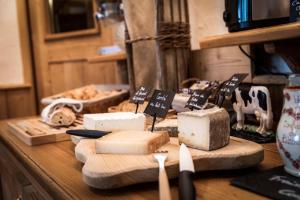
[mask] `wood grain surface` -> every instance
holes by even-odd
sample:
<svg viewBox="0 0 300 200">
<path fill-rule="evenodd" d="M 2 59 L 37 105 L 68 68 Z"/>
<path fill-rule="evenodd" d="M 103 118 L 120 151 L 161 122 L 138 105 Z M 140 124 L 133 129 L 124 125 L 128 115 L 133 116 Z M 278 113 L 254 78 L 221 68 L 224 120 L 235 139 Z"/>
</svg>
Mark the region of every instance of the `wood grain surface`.
<svg viewBox="0 0 300 200">
<path fill-rule="evenodd" d="M 204 49 L 199 45 L 199 40 L 215 35 L 228 34 L 228 30 L 224 22 L 222 13 L 225 9 L 224 1 L 216 0 L 189 0 L 189 10 L 191 29 L 191 42 L 192 46 L 191 61 L 190 76 L 199 78 L 202 80 L 213 80 L 224 81 L 230 78 L 235 72 L 245 73 L 249 74 L 244 82 L 251 82 L 252 78 L 251 63 L 249 59 L 244 55 L 242 53 L 237 46 L 227 47 L 222 48 Z M 248 46 L 243 46 L 243 48 L 247 53 L 251 53 Z"/>
<path fill-rule="evenodd" d="M 126 200 L 130 199 L 137 200 L 152 200 L 159 198 L 158 187 L 158 182 L 144 183 L 114 190 L 104 190 L 92 189 L 83 182 L 81 173 L 82 165 L 75 159 L 74 150 L 75 145 L 71 141 L 67 141 L 36 146 L 32 147 L 25 144 L 10 132 L 6 121 L 0 121 L 0 144 L 5 147 L 16 160 L 34 179 L 53 199 L 92 200 L 100 199 L 113 200 Z M 263 144 L 265 157 L 263 162 L 256 167 L 240 170 L 228 170 L 204 172 L 199 172 L 195 174 L 194 182 L 196 189 L 196 199 L 223 199 L 238 200 L 267 199 L 253 193 L 230 185 L 230 180 L 236 177 L 265 170 L 282 165 L 282 162 L 276 148 L 276 144 Z M 178 179 L 171 179 L 170 183 L 172 199 L 178 200 Z M 1 154 L 2 159 L 6 157 L 6 154 Z"/>
<path fill-rule="evenodd" d="M 67 129 L 80 129 L 82 128 L 82 124 L 77 124 L 77 123 L 72 126 L 68 128 L 64 127 L 51 127 L 43 122 L 42 123 L 42 118 L 38 117 L 37 118 L 22 120 L 16 120 L 8 123 L 9 126 L 12 133 L 15 135 L 22 141 L 26 144 L 31 146 L 43 144 L 47 143 L 51 143 L 61 141 L 70 140 L 70 136 L 65 133 Z"/>
<path fill-rule="evenodd" d="M 0 22 L 4 31 L 2 35 L 2 40 L 0 40 L 0 50 L 2 53 L 0 60 L 1 64 L 0 87 L 0 119 L 3 119 L 29 116 L 37 114 L 36 110 L 35 89 L 33 81 L 33 69 L 31 57 L 31 52 L 29 32 L 28 19 L 26 12 L 26 1 L 20 0 L 10 1 L 6 2 L 3 5 L 0 16 L 5 17 L 6 21 Z M 9 24 L 9 27 L 5 26 Z"/>
<path fill-rule="evenodd" d="M 38 101 L 45 97 L 67 90 L 93 83 L 95 84 L 106 83 L 121 83 L 119 78 L 122 74 L 117 71 L 118 67 L 115 61 L 105 62 L 100 61 L 91 63 L 87 61 L 91 58 L 99 56 L 97 52 L 100 47 L 109 46 L 115 44 L 123 44 L 123 42 L 117 42 L 117 36 L 116 31 L 123 26 L 122 22 L 116 22 L 112 23 L 108 20 L 104 19 L 97 22 L 100 31 L 96 32 L 92 30 L 58 34 L 53 35 L 49 29 L 50 25 L 50 21 L 47 17 L 48 5 L 48 1 L 31 0 L 33 1 L 28 1 L 28 13 L 31 26 L 32 38 L 34 55 L 35 70 L 37 91 Z M 40 103 L 40 109 L 43 107 Z"/>
<path fill-rule="evenodd" d="M 251 44 L 263 42 L 267 42 L 277 40 L 287 39 L 300 37 L 300 22 L 293 22 L 295 23 L 290 23 L 282 25 L 273 26 L 269 27 L 253 29 L 254 30 L 241 31 L 239 32 L 220 35 L 211 36 L 200 40 L 200 44 L 201 48 L 212 48 L 230 46 L 247 44 Z"/>
<path fill-rule="evenodd" d="M 153 156 L 153 154 L 141 155 L 108 154 L 96 154 L 95 149 L 95 140 L 87 139 L 89 140 L 81 140 L 77 145 L 75 149 L 76 158 L 80 161 L 85 163 L 82 170 L 83 174 L 83 180 L 89 185 L 96 188 L 105 189 L 117 188 L 144 182 L 152 182 L 158 180 L 158 165 Z M 189 148 L 193 158 L 195 167 L 195 171 L 217 170 L 228 169 L 236 169 L 249 167 L 259 164 L 263 159 L 263 148 L 261 145 L 242 139 L 231 137 L 229 145 L 214 151 L 205 151 Z M 165 167 L 169 178 L 174 178 L 178 176 L 179 172 L 179 144 L 177 138 L 171 138 L 171 142 L 158 149 L 158 151 L 168 151 L 168 158 L 165 164 Z"/>
</svg>

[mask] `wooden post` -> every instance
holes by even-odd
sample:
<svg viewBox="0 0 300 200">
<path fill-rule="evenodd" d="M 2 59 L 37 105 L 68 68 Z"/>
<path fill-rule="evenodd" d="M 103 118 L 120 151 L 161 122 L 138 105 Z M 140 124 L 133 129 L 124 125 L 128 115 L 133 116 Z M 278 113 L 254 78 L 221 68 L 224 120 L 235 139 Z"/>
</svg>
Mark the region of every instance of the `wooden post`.
<svg viewBox="0 0 300 200">
<path fill-rule="evenodd" d="M 129 35 L 127 25 L 125 20 L 125 42 L 127 58 L 127 63 L 128 75 L 128 79 L 130 87 L 130 95 L 131 97 L 134 93 L 136 89 L 135 84 L 134 68 L 133 65 L 133 55 L 132 44 L 127 41 L 130 41 L 130 37 Z"/>
<path fill-rule="evenodd" d="M 167 74 L 166 68 L 165 55 L 161 48 L 160 43 L 160 41 L 157 41 L 156 44 L 156 49 L 157 65 L 158 65 L 160 69 L 160 73 L 161 79 L 160 86 L 163 90 L 167 89 L 167 82 L 166 78 Z M 156 3 L 157 12 L 156 21 L 156 35 L 159 35 L 160 27 L 161 29 L 160 23 L 163 22 L 164 18 L 164 4 L 163 0 L 157 0 Z"/>
</svg>

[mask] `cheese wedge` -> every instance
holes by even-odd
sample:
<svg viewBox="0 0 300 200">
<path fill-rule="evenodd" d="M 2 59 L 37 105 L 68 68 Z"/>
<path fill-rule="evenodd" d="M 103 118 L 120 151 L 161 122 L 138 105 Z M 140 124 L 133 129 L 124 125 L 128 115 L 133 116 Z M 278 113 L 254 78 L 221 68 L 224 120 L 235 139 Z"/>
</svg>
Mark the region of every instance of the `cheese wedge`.
<svg viewBox="0 0 300 200">
<path fill-rule="evenodd" d="M 189 111 L 189 109 L 185 107 L 185 106 L 189 99 L 191 95 L 187 94 L 179 94 L 177 93 L 174 98 L 173 102 L 172 103 L 172 108 L 178 112 L 178 113 L 180 112 L 184 112 Z"/>
<path fill-rule="evenodd" d="M 137 114 L 130 112 L 118 112 L 114 113 L 110 113 L 92 114 L 85 114 L 83 118 L 83 124 L 84 128 L 88 129 L 97 130 L 108 131 L 129 130 L 138 130 L 143 131 L 145 130 L 146 120 L 145 115 L 141 113 L 137 113 Z"/>
<path fill-rule="evenodd" d="M 155 123 L 154 130 L 155 131 L 164 131 L 168 132 L 169 136 L 172 137 L 178 137 L 178 132 L 177 119 L 166 119 L 162 121 L 156 124 Z M 151 130 L 151 128 L 150 126 L 148 130 Z"/>
<path fill-rule="evenodd" d="M 230 122 L 229 115 L 226 110 L 222 108 L 215 107 L 210 109 L 178 113 L 178 129 L 179 133 L 178 135 L 179 143 L 183 143 L 190 147 L 202 150 L 214 150 L 223 147 L 229 143 L 230 135 Z"/>
<path fill-rule="evenodd" d="M 104 136 L 101 138 L 96 140 L 96 153 L 101 154 L 149 154 L 154 152 L 160 147 L 169 142 L 169 137 L 167 132 L 160 132 L 138 131 L 121 131 L 119 132 L 114 132 Z"/>
</svg>

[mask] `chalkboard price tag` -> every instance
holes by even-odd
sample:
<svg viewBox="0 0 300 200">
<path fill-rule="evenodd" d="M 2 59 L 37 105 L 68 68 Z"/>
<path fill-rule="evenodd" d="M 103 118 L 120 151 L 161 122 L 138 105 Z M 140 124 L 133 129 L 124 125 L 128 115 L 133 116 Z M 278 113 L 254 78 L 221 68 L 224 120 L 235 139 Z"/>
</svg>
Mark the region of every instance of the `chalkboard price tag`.
<svg viewBox="0 0 300 200">
<path fill-rule="evenodd" d="M 175 93 L 171 91 L 167 91 L 155 90 L 144 112 L 144 113 L 149 114 L 149 115 L 158 117 L 163 118 L 167 115 L 168 111 L 171 107 L 171 105 L 175 95 Z"/>
<path fill-rule="evenodd" d="M 300 0 L 290 0 L 290 17 L 292 20 L 293 21 L 297 21 L 298 18 L 299 20 L 300 16 Z"/>
<path fill-rule="evenodd" d="M 141 86 L 135 93 L 133 97 L 132 97 L 130 102 L 132 103 L 139 104 L 143 104 L 148 95 L 149 95 L 150 89 L 146 88 L 145 86 Z"/>
<path fill-rule="evenodd" d="M 153 116 L 153 120 L 152 127 L 151 131 L 153 132 L 154 128 L 155 120 L 156 122 L 156 117 L 165 118 L 168 112 L 168 111 L 171 107 L 171 105 L 175 95 L 175 93 L 171 91 L 167 91 L 155 90 L 144 112 L 145 113 L 149 115 Z"/>
<path fill-rule="evenodd" d="M 211 90 L 194 90 L 194 91 L 188 101 L 185 107 L 187 107 L 192 110 L 195 109 L 200 109 L 204 106 L 212 92 Z"/>
<path fill-rule="evenodd" d="M 252 174 L 248 174 L 230 181 L 235 186 L 240 187 L 265 196 L 272 199 L 285 200 L 300 199 L 300 179 L 291 175 L 287 174 L 282 166 L 260 172 L 257 172 Z"/>
<path fill-rule="evenodd" d="M 229 80 L 225 82 L 225 83 L 220 90 L 220 92 L 225 94 L 225 96 L 230 96 L 232 93 L 239 85 L 248 75 L 249 74 L 234 74 Z"/>
</svg>

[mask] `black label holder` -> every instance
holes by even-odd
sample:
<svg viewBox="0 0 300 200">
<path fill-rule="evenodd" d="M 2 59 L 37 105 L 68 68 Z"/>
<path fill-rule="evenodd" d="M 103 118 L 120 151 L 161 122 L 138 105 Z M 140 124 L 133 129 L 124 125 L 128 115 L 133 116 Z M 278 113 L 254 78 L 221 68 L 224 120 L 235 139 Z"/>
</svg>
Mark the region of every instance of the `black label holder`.
<svg viewBox="0 0 300 200">
<path fill-rule="evenodd" d="M 135 114 L 137 113 L 139 106 L 139 104 L 143 104 L 145 100 L 149 94 L 150 93 L 150 89 L 146 88 L 145 86 L 141 86 L 135 93 L 133 97 L 131 98 L 130 102 L 136 104 L 136 107 Z"/>
<path fill-rule="evenodd" d="M 151 130 L 153 133 L 155 122 L 157 117 L 161 118 L 165 118 L 168 112 L 168 111 L 171 107 L 172 102 L 175 96 L 175 93 L 171 91 L 167 91 L 155 90 L 144 112 L 145 113 L 153 117 L 153 121 Z"/>
</svg>

